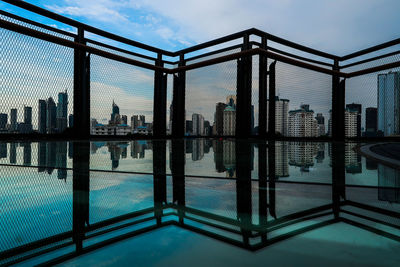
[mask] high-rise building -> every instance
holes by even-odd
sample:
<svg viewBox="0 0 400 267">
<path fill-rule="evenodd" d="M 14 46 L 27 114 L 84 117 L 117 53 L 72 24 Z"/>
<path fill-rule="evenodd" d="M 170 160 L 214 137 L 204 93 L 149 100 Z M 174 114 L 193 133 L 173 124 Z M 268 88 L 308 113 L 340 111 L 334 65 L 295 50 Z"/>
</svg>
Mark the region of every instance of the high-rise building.
<svg viewBox="0 0 400 267">
<path fill-rule="evenodd" d="M 228 95 L 226 98 L 226 104 L 235 108 L 236 111 L 237 100 L 237 96 L 235 95 Z"/>
<path fill-rule="evenodd" d="M 347 108 L 346 107 L 345 114 L 345 137 L 358 137 L 358 127 L 357 129 L 358 123 L 358 111 L 353 109 Z"/>
<path fill-rule="evenodd" d="M 116 105 L 114 101 L 113 99 L 112 108 L 111 119 L 109 124 L 116 124 L 116 115 L 119 114 L 119 109 L 118 105 Z"/>
<path fill-rule="evenodd" d="M 57 110 L 56 121 L 58 132 L 62 132 L 66 130 L 67 126 L 68 103 L 68 96 L 67 91 L 63 92 L 60 92 L 58 95 L 58 101 Z"/>
<path fill-rule="evenodd" d="M 121 123 L 127 125 L 128 124 L 127 121 L 127 116 L 126 115 L 122 115 L 121 118 Z"/>
<path fill-rule="evenodd" d="M 289 118 L 288 135 L 291 137 L 316 137 L 318 134 L 317 121 L 314 117 L 314 111 L 309 109 L 309 105 L 300 105 L 300 109 L 289 111 Z"/>
<path fill-rule="evenodd" d="M 215 119 L 214 117 L 216 128 L 216 135 L 223 135 L 223 114 L 225 109 L 227 105 L 225 103 L 219 102 L 216 105 Z"/>
<path fill-rule="evenodd" d="M 24 123 L 27 124 L 32 125 L 32 107 L 25 106 L 24 109 Z"/>
<path fill-rule="evenodd" d="M 323 115 L 321 114 L 323 113 L 318 113 L 316 117 L 315 118 L 317 122 L 318 132 L 318 136 L 324 136 L 326 134 L 325 127 L 325 119 Z"/>
<path fill-rule="evenodd" d="M 189 120 L 186 120 L 185 125 L 185 133 L 188 134 L 192 134 L 193 132 L 193 121 Z"/>
<path fill-rule="evenodd" d="M 289 104 L 289 100 L 287 99 L 281 99 L 277 96 L 275 99 L 275 132 L 280 134 L 284 136 L 288 136 L 288 118 Z M 269 109 L 269 99 L 267 99 L 267 113 Z M 268 112 L 267 115 L 267 128 L 269 123 L 268 116 Z"/>
<path fill-rule="evenodd" d="M 39 100 L 38 111 L 38 132 L 44 134 L 46 133 L 47 127 L 47 104 L 45 100 Z"/>
<path fill-rule="evenodd" d="M 56 131 L 56 126 L 57 128 L 56 121 L 57 121 L 56 119 L 57 111 L 56 104 L 51 96 L 47 101 L 47 116 L 46 121 L 47 129 L 47 133 L 55 133 Z"/>
<path fill-rule="evenodd" d="M 194 136 L 198 135 L 203 136 L 204 134 L 204 118 L 201 114 L 197 114 L 196 113 L 192 114 L 192 132 Z"/>
<path fill-rule="evenodd" d="M 212 128 L 209 121 L 204 121 L 204 135 L 206 136 L 210 136 L 212 133 Z"/>
<path fill-rule="evenodd" d="M 361 120 L 362 106 L 361 104 L 351 103 L 353 104 L 348 104 L 347 103 L 346 108 L 350 109 L 354 111 L 357 111 L 357 115 L 356 134 L 357 137 L 361 137 Z"/>
<path fill-rule="evenodd" d="M 68 117 L 68 126 L 69 128 L 73 128 L 74 120 L 74 115 L 72 114 L 71 113 Z"/>
<path fill-rule="evenodd" d="M 3 113 L 0 113 L 0 130 L 2 130 L 6 129 L 7 124 L 8 120 L 8 115 Z"/>
<path fill-rule="evenodd" d="M 15 164 L 16 162 L 17 153 L 16 152 L 16 146 L 17 146 L 15 142 L 11 142 L 10 145 L 10 162 L 11 164 Z"/>
<path fill-rule="evenodd" d="M 17 130 L 17 109 L 11 109 L 10 118 L 10 129 L 12 132 Z"/>
<path fill-rule="evenodd" d="M 131 116 L 131 131 L 132 131 L 136 130 L 139 125 L 139 120 L 138 115 L 135 115 Z"/>
<path fill-rule="evenodd" d="M 139 115 L 140 124 L 141 126 L 145 126 L 146 122 L 145 119 L 145 115 Z"/>
<path fill-rule="evenodd" d="M 232 106 L 228 105 L 224 110 L 223 115 L 223 135 L 226 135 L 231 136 L 235 135 L 236 121 L 236 109 Z"/>
<path fill-rule="evenodd" d="M 379 131 L 383 132 L 384 136 L 396 135 L 400 134 L 400 72 L 390 72 L 386 74 L 379 74 L 378 77 L 378 130 Z"/>
<path fill-rule="evenodd" d="M 370 137 L 372 136 L 376 136 L 377 132 L 377 108 L 373 107 L 370 107 L 366 108 L 365 129 L 365 135 Z"/>
</svg>

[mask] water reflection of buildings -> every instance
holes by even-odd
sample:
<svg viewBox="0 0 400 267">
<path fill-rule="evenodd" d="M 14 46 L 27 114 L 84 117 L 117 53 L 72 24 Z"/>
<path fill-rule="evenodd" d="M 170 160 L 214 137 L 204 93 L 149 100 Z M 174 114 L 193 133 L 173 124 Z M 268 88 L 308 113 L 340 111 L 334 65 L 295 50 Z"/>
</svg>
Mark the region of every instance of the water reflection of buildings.
<svg viewBox="0 0 400 267">
<path fill-rule="evenodd" d="M 356 174 L 358 173 L 362 173 L 362 169 L 361 156 L 359 153 L 357 153 L 355 149 L 357 144 L 355 143 L 346 143 L 345 146 L 345 165 L 346 173 Z"/>
<path fill-rule="evenodd" d="M 293 142 L 289 142 L 288 145 L 289 165 L 300 167 L 302 172 L 308 172 L 310 168 L 310 167 L 314 166 L 314 158 L 318 156 L 318 153 L 320 148 L 318 143 L 313 143 Z"/>
<path fill-rule="evenodd" d="M 387 201 L 391 203 L 400 203 L 400 171 L 380 164 L 378 166 L 378 199 L 381 201 Z"/>
<path fill-rule="evenodd" d="M 38 142 L 38 172 L 42 172 L 47 171 L 48 174 L 52 174 L 55 168 L 57 168 L 57 175 L 58 179 L 62 179 L 66 180 L 67 176 L 67 143 L 69 143 L 65 141 L 59 142 Z"/>
</svg>

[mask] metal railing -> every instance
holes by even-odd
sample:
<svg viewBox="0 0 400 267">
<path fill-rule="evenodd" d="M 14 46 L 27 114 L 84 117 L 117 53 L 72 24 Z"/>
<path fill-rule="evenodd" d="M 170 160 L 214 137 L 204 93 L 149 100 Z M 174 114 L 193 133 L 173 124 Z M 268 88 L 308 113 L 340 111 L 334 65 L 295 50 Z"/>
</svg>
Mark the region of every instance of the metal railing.
<svg viewBox="0 0 400 267">
<path fill-rule="evenodd" d="M 73 119 L 70 127 L 59 126 L 57 131 L 16 131 L 17 126 L 9 125 L 7 131 L 3 131 L 2 137 L 7 138 L 85 138 L 96 137 L 91 124 L 91 108 L 94 97 L 93 92 L 93 76 L 99 75 L 93 69 L 93 57 L 123 63 L 124 68 L 138 68 L 148 70 L 154 77 L 152 92 L 143 89 L 142 95 L 151 95 L 153 123 L 146 123 L 148 138 L 181 138 L 188 135 L 192 136 L 237 137 L 242 138 L 255 137 L 281 139 L 325 139 L 329 140 L 362 139 L 364 131 L 375 131 L 369 137 L 394 137 L 400 133 L 400 129 L 382 130 L 381 136 L 378 132 L 378 120 L 382 120 L 377 102 L 371 104 L 376 109 L 375 128 L 368 128 L 361 119 L 363 114 L 361 104 L 357 114 L 345 106 L 348 101 L 346 84 L 358 78 L 387 73 L 400 67 L 399 50 L 386 52 L 400 44 L 400 38 L 344 56 L 337 56 L 301 45 L 253 28 L 174 52 L 168 51 L 125 38 L 79 22 L 22 1 L 2 0 L 7 3 L 67 25 L 76 29 L 73 33 L 26 19 L 1 10 L 0 28 L 4 31 L 4 35 L 15 33 L 19 36 L 29 36 L 30 40 L 38 40 L 70 49 L 73 54 L 73 90 Z M 215 111 L 213 123 L 209 121 L 207 126 L 201 126 L 200 132 L 186 129 L 188 123 L 193 127 L 194 121 L 187 120 L 188 99 L 192 97 L 188 74 L 211 68 L 219 68 L 230 62 L 229 70 L 237 77 L 233 83 L 230 77 L 229 84 L 235 83 L 234 117 L 231 131 L 221 132 L 216 129 L 221 122 L 221 111 Z M 284 121 L 278 116 L 279 91 L 283 90 L 287 95 L 306 94 L 298 91 L 280 88 L 287 78 L 284 72 L 292 67 L 294 75 L 312 76 L 307 82 L 311 83 L 324 77 L 323 81 L 331 80 L 331 84 L 324 84 L 324 88 L 315 89 L 312 94 L 326 94 L 315 97 L 314 104 L 319 100 L 330 101 L 330 106 L 325 107 L 322 116 L 328 117 L 328 109 L 331 117 L 329 121 L 310 126 L 314 121 L 314 111 L 311 119 L 300 125 L 295 114 L 289 115 L 285 110 Z M 89 33 L 122 44 L 124 48 L 94 40 L 89 38 Z M 126 135 L 118 135 L 117 138 L 136 138 L 132 125 L 130 129 L 126 128 L 122 129 Z M 168 75 L 173 75 L 172 92 L 172 99 L 168 99 Z M 277 124 L 283 124 L 286 130 L 277 130 Z M 168 103 L 170 104 L 169 122 L 167 119 Z M 323 74 L 313 81 L 312 75 Z M 358 93 L 361 98 L 364 93 L 359 87 Z M 309 113 L 302 105 L 300 112 Z M 356 105 L 362 100 L 351 99 Z M 111 133 L 116 134 L 118 129 L 114 127 Z M 7 50 L 2 54 L 14 52 L 14 50 Z M 111 138 L 110 134 L 100 138 Z M 256 75 L 259 83 L 254 84 Z M 121 120 L 113 124 L 123 124 Z M 303 84 L 305 89 L 310 84 Z M 400 119 L 393 117 L 400 124 Z M 15 119 L 10 124 L 17 124 Z M 302 132 L 313 132 L 306 135 Z"/>
</svg>

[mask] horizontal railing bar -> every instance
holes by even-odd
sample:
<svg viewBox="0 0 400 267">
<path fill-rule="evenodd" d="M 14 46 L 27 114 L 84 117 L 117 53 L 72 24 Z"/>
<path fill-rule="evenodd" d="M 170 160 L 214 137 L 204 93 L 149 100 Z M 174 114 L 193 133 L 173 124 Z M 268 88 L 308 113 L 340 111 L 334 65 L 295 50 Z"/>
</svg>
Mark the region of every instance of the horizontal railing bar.
<svg viewBox="0 0 400 267">
<path fill-rule="evenodd" d="M 266 36 L 267 40 L 282 44 L 283 45 L 297 49 L 305 52 L 334 60 L 338 59 L 341 57 L 335 55 L 324 52 L 293 42 L 274 35 L 268 33 L 254 28 L 250 30 L 253 32 L 251 33 L 261 37 Z"/>
<path fill-rule="evenodd" d="M 346 78 L 351 78 L 355 77 L 372 73 L 390 69 L 400 67 L 400 61 L 396 61 L 396 62 L 385 64 L 374 67 L 369 68 L 358 71 L 348 73 Z"/>
<path fill-rule="evenodd" d="M 65 35 L 71 37 L 75 38 L 77 35 L 70 32 L 55 28 L 47 25 L 30 20 L 16 15 L 10 13 L 2 10 L 0 10 L 0 14 L 17 20 L 28 23 L 32 25 L 40 27 L 44 29 L 48 30 Z"/>
<path fill-rule="evenodd" d="M 392 52 L 378 56 L 370 58 L 363 60 L 348 64 L 338 67 L 341 69 L 342 69 L 358 65 L 366 63 L 380 59 L 392 56 L 399 54 L 400 54 L 400 50 L 399 50 Z"/>
<path fill-rule="evenodd" d="M 122 62 L 133 65 L 145 68 L 156 71 L 166 72 L 165 68 L 160 67 L 146 63 L 128 58 L 110 53 L 102 50 L 71 41 L 45 33 L 28 28 L 23 26 L 0 19 L 0 27 L 36 38 L 55 43 L 61 45 L 76 49 L 79 49 L 91 53 Z"/>
<path fill-rule="evenodd" d="M 153 52 L 157 53 L 161 53 L 165 55 L 174 56 L 174 54 L 168 51 L 161 49 L 132 40 L 109 32 L 99 29 L 66 17 L 50 11 L 31 4 L 24 1 L 6 0 L 1 0 L 7 3 L 24 9 L 55 20 L 74 27 L 81 28 L 92 33 L 108 38 L 124 43 L 143 49 Z"/>
<path fill-rule="evenodd" d="M 347 60 L 360 56 L 367 54 L 383 49 L 399 44 L 400 44 L 400 38 L 398 38 L 381 44 L 364 49 L 347 55 L 340 57 L 340 61 L 344 61 Z"/>
<path fill-rule="evenodd" d="M 206 42 L 187 48 L 173 52 L 161 49 L 135 41 L 88 25 L 69 18 L 31 4 L 24 1 L 6 0 L 1 0 L 4 2 L 55 20 L 76 27 L 80 27 L 90 32 L 140 48 L 157 53 L 161 53 L 165 55 L 174 57 L 195 51 L 243 37 L 244 34 L 254 34 L 258 36 L 266 36 L 270 40 L 305 52 L 332 59 L 337 59 L 340 57 L 317 50 L 279 37 L 254 28 L 249 29 L 219 38 Z"/>
<path fill-rule="evenodd" d="M 172 74 L 195 69 L 228 61 L 258 54 L 264 54 L 268 57 L 275 60 L 311 70 L 330 75 L 337 75 L 340 77 L 349 78 L 367 74 L 400 66 L 400 61 L 382 65 L 350 73 L 346 73 L 329 69 L 314 65 L 290 58 L 259 48 L 251 49 L 212 59 L 207 60 L 188 65 L 170 69 L 153 65 L 114 54 L 95 48 L 71 41 L 45 33 L 38 31 L 13 23 L 4 20 L 0 20 L 0 27 L 1 27 L 27 35 L 73 48 L 79 49 L 111 59 L 156 71 Z"/>
<path fill-rule="evenodd" d="M 149 60 L 156 61 L 157 59 L 153 57 L 148 56 L 134 52 L 124 49 L 120 48 L 110 45 L 106 44 L 90 39 L 85 38 L 85 40 L 87 43 L 91 43 L 95 45 L 101 46 L 105 48 L 111 49 L 119 52 L 134 56 Z"/>
<path fill-rule="evenodd" d="M 198 59 L 205 57 L 210 56 L 221 53 L 225 52 L 238 48 L 242 47 L 242 45 L 240 43 L 239 45 L 235 45 L 231 46 L 221 49 L 206 53 L 196 56 L 194 56 L 190 58 L 185 59 L 185 63 L 186 62 Z M 178 64 L 180 62 L 178 61 L 174 64 Z"/>
<path fill-rule="evenodd" d="M 260 48 L 255 48 L 251 49 L 212 59 L 176 68 L 169 70 L 173 73 L 177 72 L 181 72 L 195 69 L 216 64 L 221 63 L 232 60 L 241 58 L 242 57 L 251 56 L 259 54 L 265 54 L 269 58 L 282 62 L 312 70 L 323 73 L 331 75 L 337 75 L 341 77 L 346 77 L 348 74 L 324 68 L 314 65 L 280 55 Z"/>
<path fill-rule="evenodd" d="M 333 67 L 333 64 L 328 63 L 321 61 L 316 60 L 300 56 L 287 52 L 281 50 L 270 46 L 267 46 L 266 49 L 284 55 L 301 60 L 326 66 Z M 252 41 L 251 44 L 256 45 L 261 48 L 262 48 L 260 43 Z"/>
</svg>

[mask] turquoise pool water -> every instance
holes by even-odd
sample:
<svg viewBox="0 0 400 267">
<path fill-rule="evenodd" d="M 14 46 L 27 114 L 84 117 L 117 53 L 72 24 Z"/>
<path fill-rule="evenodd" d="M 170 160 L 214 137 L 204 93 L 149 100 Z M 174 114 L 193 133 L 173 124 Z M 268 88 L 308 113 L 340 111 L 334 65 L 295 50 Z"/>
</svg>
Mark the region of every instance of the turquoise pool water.
<svg viewBox="0 0 400 267">
<path fill-rule="evenodd" d="M 247 142 L 234 140 L 190 139 L 183 141 L 148 141 L 38 142 L 0 143 L 0 230 L 0 264 L 34 265 L 41 264 L 76 266 L 84 265 L 169 266 L 262 266 L 269 264 L 289 266 L 298 265 L 351 265 L 396 266 L 400 259 L 400 171 L 375 162 L 360 155 L 356 143 Z"/>
</svg>

